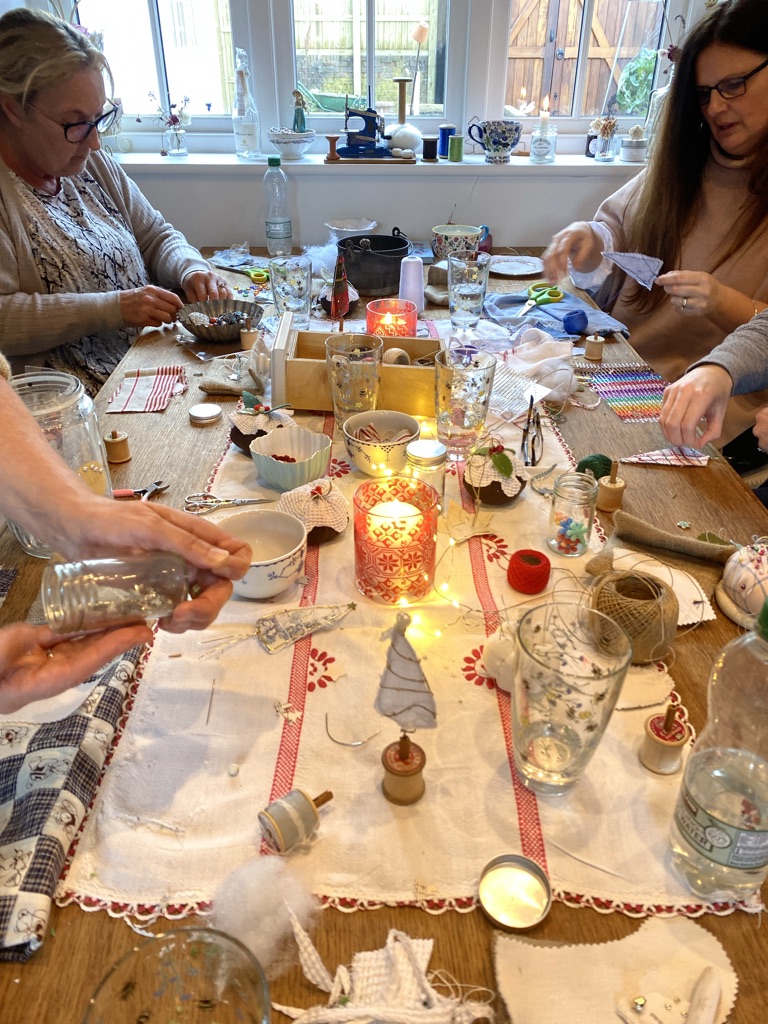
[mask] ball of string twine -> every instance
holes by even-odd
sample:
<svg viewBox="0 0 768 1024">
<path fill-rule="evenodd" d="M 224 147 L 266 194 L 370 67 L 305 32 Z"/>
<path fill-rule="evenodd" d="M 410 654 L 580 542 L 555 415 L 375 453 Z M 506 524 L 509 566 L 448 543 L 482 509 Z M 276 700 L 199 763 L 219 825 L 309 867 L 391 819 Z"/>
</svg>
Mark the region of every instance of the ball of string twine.
<svg viewBox="0 0 768 1024">
<path fill-rule="evenodd" d="M 634 571 L 615 570 L 600 577 L 594 585 L 591 597 L 591 606 L 607 615 L 621 626 L 631 637 L 633 644 L 632 664 L 645 664 L 663 659 L 669 655 L 676 634 L 679 610 L 678 600 L 671 588 L 660 579 Z"/>
</svg>

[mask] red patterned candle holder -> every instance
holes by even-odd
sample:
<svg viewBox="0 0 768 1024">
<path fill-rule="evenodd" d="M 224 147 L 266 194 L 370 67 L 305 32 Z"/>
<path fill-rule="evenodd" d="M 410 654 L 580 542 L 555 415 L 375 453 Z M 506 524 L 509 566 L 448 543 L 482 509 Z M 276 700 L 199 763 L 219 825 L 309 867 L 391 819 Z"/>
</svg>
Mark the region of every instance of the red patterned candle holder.
<svg viewBox="0 0 768 1024">
<path fill-rule="evenodd" d="M 366 309 L 366 330 L 368 334 L 383 337 L 416 337 L 418 314 L 416 304 L 411 301 L 391 298 L 373 300 L 368 303 Z"/>
<path fill-rule="evenodd" d="M 354 494 L 355 581 L 359 590 L 367 597 L 389 603 L 396 603 L 402 599 L 421 599 L 428 595 L 432 587 L 435 568 L 439 495 L 433 487 L 414 478 L 392 477 L 367 481 L 359 486 Z"/>
</svg>

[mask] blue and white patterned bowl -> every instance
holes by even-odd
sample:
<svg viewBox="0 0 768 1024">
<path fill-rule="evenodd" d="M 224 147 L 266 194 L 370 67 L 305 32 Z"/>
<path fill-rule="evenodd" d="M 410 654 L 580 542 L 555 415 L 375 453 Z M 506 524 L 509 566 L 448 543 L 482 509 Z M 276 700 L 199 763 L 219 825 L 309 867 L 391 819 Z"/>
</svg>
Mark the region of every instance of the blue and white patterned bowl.
<svg viewBox="0 0 768 1024">
<path fill-rule="evenodd" d="M 409 415 L 396 411 L 377 410 L 354 414 L 343 423 L 343 435 L 348 456 L 358 470 L 371 477 L 384 477 L 402 473 L 406 465 L 406 450 L 409 443 L 419 438 L 420 430 L 418 421 Z"/>
<path fill-rule="evenodd" d="M 270 128 L 267 134 L 269 139 L 283 161 L 301 160 L 315 139 L 316 133 L 313 129 L 303 132 L 296 132 L 285 129 Z"/>
<path fill-rule="evenodd" d="M 250 544 L 253 553 L 251 565 L 243 579 L 232 582 L 235 594 L 250 599 L 265 599 L 275 596 L 294 584 L 303 573 L 307 546 L 307 532 L 302 522 L 290 514 L 274 510 L 249 508 L 240 510 L 217 520 L 217 525 L 230 534 Z"/>
</svg>

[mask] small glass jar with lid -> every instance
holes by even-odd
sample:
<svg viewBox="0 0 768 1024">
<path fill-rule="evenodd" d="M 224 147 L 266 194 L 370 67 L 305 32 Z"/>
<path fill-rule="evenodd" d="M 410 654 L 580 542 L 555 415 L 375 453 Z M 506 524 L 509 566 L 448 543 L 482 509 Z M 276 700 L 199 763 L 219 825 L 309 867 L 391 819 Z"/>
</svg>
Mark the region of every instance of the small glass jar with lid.
<svg viewBox="0 0 768 1024">
<path fill-rule="evenodd" d="M 166 616 L 188 598 L 187 564 L 180 556 L 166 552 L 150 552 L 119 559 L 98 559 L 67 563 L 51 562 L 44 571 L 40 595 L 46 622 L 52 630 L 58 633 L 84 632 Z"/>
<path fill-rule="evenodd" d="M 548 125 L 543 127 L 539 125 L 533 129 L 531 139 L 530 162 L 540 164 L 551 163 L 555 160 L 558 129 Z"/>
<path fill-rule="evenodd" d="M 568 557 L 578 557 L 587 551 L 596 509 L 598 483 L 592 472 L 567 471 L 556 478 L 554 483 L 547 541 L 548 546 L 556 553 Z"/>
<path fill-rule="evenodd" d="M 410 442 L 406 449 L 406 463 L 405 474 L 429 484 L 437 491 L 441 502 L 444 498 L 445 470 L 447 454 L 446 446 L 437 440 L 429 439 L 421 439 Z"/>
<path fill-rule="evenodd" d="M 85 391 L 82 381 L 70 374 L 52 370 L 40 370 L 13 376 L 10 381 L 11 386 L 37 422 L 46 440 L 63 459 L 94 493 L 101 496 L 113 497 L 105 446 L 99 427 L 93 402 Z M 10 530 L 27 553 L 36 557 L 47 558 L 52 554 L 48 546 L 17 524 L 9 521 Z"/>
</svg>

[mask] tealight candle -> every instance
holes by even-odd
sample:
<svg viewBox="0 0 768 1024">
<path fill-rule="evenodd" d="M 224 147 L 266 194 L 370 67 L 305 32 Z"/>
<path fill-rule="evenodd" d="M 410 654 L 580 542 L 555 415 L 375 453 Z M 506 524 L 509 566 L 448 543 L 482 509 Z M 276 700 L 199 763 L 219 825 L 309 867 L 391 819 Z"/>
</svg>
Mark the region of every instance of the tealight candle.
<svg viewBox="0 0 768 1024">
<path fill-rule="evenodd" d="M 368 334 L 383 337 L 415 337 L 416 333 L 418 312 L 416 304 L 409 300 L 388 298 L 375 300 L 369 303 L 366 308 L 366 329 Z"/>
<path fill-rule="evenodd" d="M 354 493 L 354 524 L 355 580 L 358 589 L 367 597 L 390 603 L 424 598 L 431 591 L 435 569 L 439 494 L 432 486 L 414 478 L 391 477 L 372 479 L 360 485 Z"/>
<path fill-rule="evenodd" d="M 545 130 L 548 128 L 550 115 L 549 106 L 549 96 L 546 96 L 541 105 L 540 110 L 539 126 L 541 130 Z"/>
</svg>

